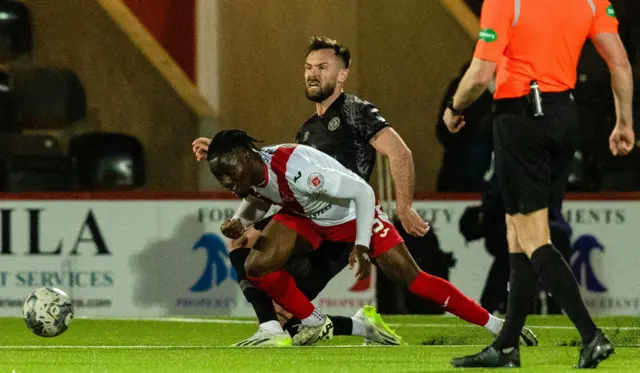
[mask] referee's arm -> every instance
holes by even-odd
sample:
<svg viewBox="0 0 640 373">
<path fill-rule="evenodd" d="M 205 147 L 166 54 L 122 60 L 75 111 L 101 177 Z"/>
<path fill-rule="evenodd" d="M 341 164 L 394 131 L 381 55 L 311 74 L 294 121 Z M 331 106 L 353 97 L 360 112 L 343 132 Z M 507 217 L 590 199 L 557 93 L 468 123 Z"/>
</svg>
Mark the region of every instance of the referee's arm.
<svg viewBox="0 0 640 373">
<path fill-rule="evenodd" d="M 458 89 L 453 98 L 453 107 L 458 110 L 462 110 L 468 107 L 479 98 L 488 87 L 496 71 L 496 62 L 484 60 L 476 57 L 473 57 L 471 64 L 462 79 Z"/>
<path fill-rule="evenodd" d="M 609 13 L 609 7 L 601 6 L 597 8 L 589 36 L 598 52 L 608 65 L 615 104 L 616 116 L 616 125 L 609 139 L 610 150 L 614 156 L 627 154 L 635 147 L 635 136 L 633 128 L 633 72 L 627 54 L 618 33 L 618 23 L 616 18 Z M 609 4 L 605 1 L 604 5 Z"/>
<path fill-rule="evenodd" d="M 472 61 L 469 68 L 463 77 L 452 101 L 444 113 L 443 119 L 450 132 L 456 133 L 464 126 L 465 122 L 461 112 L 477 100 L 488 87 L 496 72 L 497 62 L 502 56 L 509 42 L 509 38 L 512 26 L 513 12 L 513 7 L 504 6 L 502 0 L 484 0 L 480 22 L 481 30 Z"/>
</svg>

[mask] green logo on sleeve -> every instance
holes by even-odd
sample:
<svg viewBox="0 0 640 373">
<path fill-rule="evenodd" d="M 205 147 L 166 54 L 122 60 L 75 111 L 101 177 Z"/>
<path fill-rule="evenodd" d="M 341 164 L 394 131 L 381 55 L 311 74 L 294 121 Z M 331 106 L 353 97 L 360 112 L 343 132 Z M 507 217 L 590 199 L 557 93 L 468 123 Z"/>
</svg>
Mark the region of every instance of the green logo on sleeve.
<svg viewBox="0 0 640 373">
<path fill-rule="evenodd" d="M 612 5 L 609 5 L 606 10 L 606 14 L 611 17 L 616 17 L 615 11 Z"/>
<path fill-rule="evenodd" d="M 479 37 L 479 39 L 486 42 L 492 42 L 496 41 L 498 36 L 494 30 L 487 28 L 480 30 Z"/>
</svg>

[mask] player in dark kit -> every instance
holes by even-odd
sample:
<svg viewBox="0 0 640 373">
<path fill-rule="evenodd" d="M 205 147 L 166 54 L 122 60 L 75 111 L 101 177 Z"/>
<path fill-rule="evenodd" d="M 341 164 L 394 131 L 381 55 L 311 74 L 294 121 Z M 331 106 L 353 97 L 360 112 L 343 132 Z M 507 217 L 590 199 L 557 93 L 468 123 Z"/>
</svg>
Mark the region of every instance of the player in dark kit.
<svg viewBox="0 0 640 373">
<path fill-rule="evenodd" d="M 346 167 L 368 181 L 373 170 L 377 151 L 387 156 L 390 160 L 392 177 L 396 186 L 397 213 L 406 231 L 415 236 L 424 236 L 429 227 L 411 207 L 413 195 L 414 167 L 410 150 L 385 119 L 380 114 L 375 106 L 355 96 L 343 93 L 342 87 L 348 76 L 350 62 L 350 54 L 347 48 L 335 41 L 324 37 L 317 37 L 312 39 L 308 47 L 305 71 L 306 96 L 316 104 L 316 113 L 303 124 L 296 136 L 296 142 L 313 147 L 333 157 Z M 279 324 L 275 323 L 276 315 L 271 304 L 271 299 L 265 293 L 249 284 L 244 273 L 244 262 L 257 237 L 270 219 L 266 218 L 246 229 L 241 238 L 232 241 L 231 261 L 238 272 L 243 292 L 256 311 L 260 324 L 260 330 L 250 340 L 268 340 L 258 345 L 280 345 L 278 340 L 284 338 Z M 306 274 L 296 273 L 295 264 L 288 266 L 303 294 L 313 300 L 332 277 L 347 265 L 350 245 L 325 241 L 320 248 L 309 255 L 307 265 L 309 269 Z M 352 318 L 332 318 L 336 335 L 361 335 L 370 340 L 377 335 L 376 330 L 390 332 L 372 307 L 365 307 Z M 210 139 L 201 138 L 193 142 L 193 150 L 198 160 L 206 159 Z M 293 318 L 285 325 L 285 329 L 296 332 L 291 326 L 299 324 L 300 320 Z M 527 341 L 535 344 L 535 337 L 531 335 Z M 379 339 L 375 342 L 388 344 L 388 340 Z"/>
</svg>

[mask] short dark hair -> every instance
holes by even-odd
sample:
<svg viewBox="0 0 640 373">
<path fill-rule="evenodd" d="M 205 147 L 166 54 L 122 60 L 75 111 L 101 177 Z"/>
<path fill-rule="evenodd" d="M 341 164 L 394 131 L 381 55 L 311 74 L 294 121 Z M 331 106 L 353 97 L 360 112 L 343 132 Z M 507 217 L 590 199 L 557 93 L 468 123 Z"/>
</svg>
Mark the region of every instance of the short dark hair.
<svg viewBox="0 0 640 373">
<path fill-rule="evenodd" d="M 313 51 L 324 49 L 333 49 L 337 57 L 341 58 L 343 62 L 346 69 L 348 69 L 350 65 L 351 61 L 351 54 L 347 46 L 335 40 L 325 36 L 313 36 L 310 40 L 307 46 L 305 56 L 307 56 Z"/>
<path fill-rule="evenodd" d="M 215 134 L 210 143 L 208 149 L 207 160 L 210 161 L 217 157 L 231 152 L 237 149 L 259 150 L 255 143 L 260 141 L 249 136 L 245 131 L 237 129 L 232 130 L 224 130 Z"/>
</svg>

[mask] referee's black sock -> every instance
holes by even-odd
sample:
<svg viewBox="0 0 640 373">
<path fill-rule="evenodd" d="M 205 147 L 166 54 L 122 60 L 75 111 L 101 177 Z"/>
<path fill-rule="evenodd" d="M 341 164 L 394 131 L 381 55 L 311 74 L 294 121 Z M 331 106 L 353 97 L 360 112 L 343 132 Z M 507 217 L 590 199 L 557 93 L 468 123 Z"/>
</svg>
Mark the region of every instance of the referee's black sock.
<svg viewBox="0 0 640 373">
<path fill-rule="evenodd" d="M 592 341 L 596 334 L 597 329 L 592 319 L 587 310 L 580 293 L 578 285 L 570 268 L 560 253 L 550 243 L 541 247 L 534 252 L 531 259 L 534 268 L 538 274 L 542 285 L 547 292 L 551 293 L 554 298 L 577 328 L 581 336 L 584 344 Z"/>
<path fill-rule="evenodd" d="M 498 336 L 492 345 L 498 349 L 503 349 L 518 346 L 520 334 L 531 306 L 537 286 L 538 279 L 533 267 L 526 254 L 522 253 L 511 253 L 509 256 L 510 265 L 509 292 L 508 296 L 507 313 L 504 324 Z"/>
<path fill-rule="evenodd" d="M 244 266 L 246 260 L 251 249 L 249 248 L 239 248 L 230 252 L 230 260 L 238 275 L 238 282 L 243 293 L 248 302 L 251 304 L 256 314 L 260 324 L 270 321 L 278 321 L 271 297 L 259 288 L 257 288 L 248 281 Z"/>
</svg>

